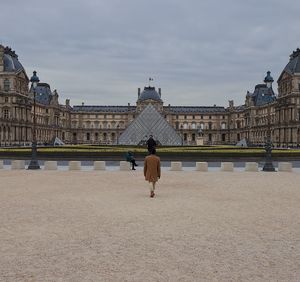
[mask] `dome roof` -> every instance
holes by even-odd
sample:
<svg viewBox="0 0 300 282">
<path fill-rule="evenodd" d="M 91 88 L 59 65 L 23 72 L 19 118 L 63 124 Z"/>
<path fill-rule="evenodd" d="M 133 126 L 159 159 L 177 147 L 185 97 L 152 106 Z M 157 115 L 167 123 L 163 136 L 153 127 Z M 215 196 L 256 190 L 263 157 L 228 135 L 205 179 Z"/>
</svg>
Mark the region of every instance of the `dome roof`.
<svg viewBox="0 0 300 282">
<path fill-rule="evenodd" d="M 144 87 L 144 91 L 139 95 L 138 100 L 138 101 L 142 101 L 149 100 L 149 99 L 157 101 L 162 102 L 161 98 L 159 94 L 155 89 L 155 87 L 154 87 L 148 86 L 150 87 Z"/>
<path fill-rule="evenodd" d="M 298 47 L 295 52 L 294 50 L 293 52 L 290 56 L 290 60 L 286 67 L 285 67 L 284 71 L 286 71 L 291 74 L 298 73 L 300 72 L 300 50 Z"/>
<path fill-rule="evenodd" d="M 22 65 L 19 61 L 18 59 L 18 55 L 8 47 L 4 48 L 3 62 L 4 64 L 4 72 L 17 72 L 24 69 Z"/>
</svg>

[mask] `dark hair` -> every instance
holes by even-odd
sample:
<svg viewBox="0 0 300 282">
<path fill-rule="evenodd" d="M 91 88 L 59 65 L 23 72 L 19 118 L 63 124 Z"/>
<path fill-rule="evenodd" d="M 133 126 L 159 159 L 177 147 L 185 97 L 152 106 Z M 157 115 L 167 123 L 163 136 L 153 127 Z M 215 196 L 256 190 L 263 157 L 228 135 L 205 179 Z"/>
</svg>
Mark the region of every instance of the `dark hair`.
<svg viewBox="0 0 300 282">
<path fill-rule="evenodd" d="M 156 154 L 156 149 L 155 148 L 151 148 L 150 153 L 151 154 Z"/>
</svg>

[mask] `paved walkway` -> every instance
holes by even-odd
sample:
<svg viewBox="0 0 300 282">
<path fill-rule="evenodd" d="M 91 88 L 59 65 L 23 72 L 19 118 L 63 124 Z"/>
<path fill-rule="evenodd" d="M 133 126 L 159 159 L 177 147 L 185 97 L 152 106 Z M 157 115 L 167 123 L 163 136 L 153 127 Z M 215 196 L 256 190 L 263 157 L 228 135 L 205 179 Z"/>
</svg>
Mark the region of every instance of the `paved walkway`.
<svg viewBox="0 0 300 282">
<path fill-rule="evenodd" d="M 0 281 L 299 281 L 300 273 L 300 173 L 209 172 L 205 173 L 189 171 L 177 172 L 164 171 L 158 185 L 156 198 L 152 199 L 148 197 L 148 185 L 144 180 L 140 170 L 124 172 L 116 171 L 20 171 L 0 170 Z"/>
</svg>

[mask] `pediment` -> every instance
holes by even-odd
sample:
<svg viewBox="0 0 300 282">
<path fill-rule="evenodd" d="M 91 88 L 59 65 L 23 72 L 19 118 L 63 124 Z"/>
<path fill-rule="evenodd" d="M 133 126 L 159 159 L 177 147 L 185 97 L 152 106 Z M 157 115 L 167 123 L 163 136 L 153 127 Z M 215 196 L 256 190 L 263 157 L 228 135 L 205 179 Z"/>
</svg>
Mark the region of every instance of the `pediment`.
<svg viewBox="0 0 300 282">
<path fill-rule="evenodd" d="M 279 83 L 281 82 L 279 81 L 291 79 L 292 77 L 292 75 L 286 71 L 283 71 L 277 81 Z"/>
<path fill-rule="evenodd" d="M 23 79 L 29 80 L 29 79 L 25 71 L 23 69 L 21 70 L 17 73 L 17 76 Z"/>
</svg>

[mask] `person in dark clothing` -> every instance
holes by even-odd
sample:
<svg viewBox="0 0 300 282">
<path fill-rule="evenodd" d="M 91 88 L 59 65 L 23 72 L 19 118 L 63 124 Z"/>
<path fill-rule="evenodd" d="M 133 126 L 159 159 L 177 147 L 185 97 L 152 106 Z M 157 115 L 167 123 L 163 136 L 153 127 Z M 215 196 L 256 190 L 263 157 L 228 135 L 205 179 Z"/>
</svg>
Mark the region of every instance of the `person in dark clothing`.
<svg viewBox="0 0 300 282">
<path fill-rule="evenodd" d="M 135 160 L 133 156 L 133 153 L 130 151 L 127 152 L 125 158 L 126 156 L 126 161 L 131 163 L 132 165 L 132 170 L 136 170 L 135 167 L 135 166 L 139 166 L 138 165 Z"/>
<path fill-rule="evenodd" d="M 151 154 L 152 150 L 155 149 L 155 148 L 157 145 L 156 141 L 154 140 L 152 135 L 150 135 L 150 137 L 147 141 L 147 146 L 149 154 Z"/>
</svg>

